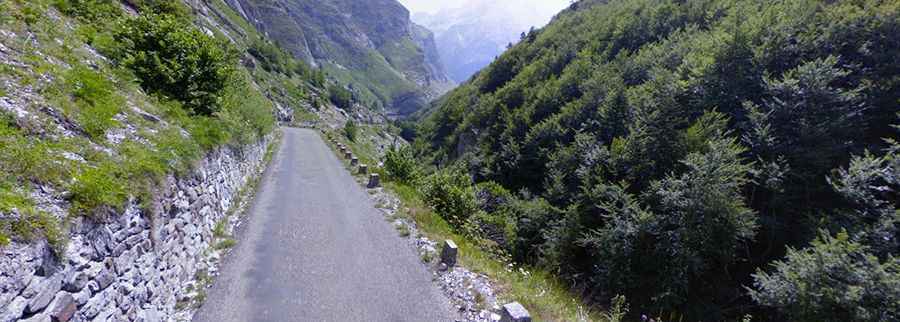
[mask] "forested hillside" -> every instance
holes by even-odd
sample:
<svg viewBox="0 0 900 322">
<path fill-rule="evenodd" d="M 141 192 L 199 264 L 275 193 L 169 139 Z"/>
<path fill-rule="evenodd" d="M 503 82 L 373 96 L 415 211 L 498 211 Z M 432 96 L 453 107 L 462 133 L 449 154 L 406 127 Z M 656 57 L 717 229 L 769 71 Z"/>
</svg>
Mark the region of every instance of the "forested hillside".
<svg viewBox="0 0 900 322">
<path fill-rule="evenodd" d="M 900 163 L 897 130 L 900 94 L 900 2 L 889 0 L 829 1 L 797 0 L 606 1 L 585 0 L 574 3 L 547 27 L 531 33 L 471 80 L 441 99 L 419 128 L 414 152 L 438 168 L 421 181 L 426 200 L 455 227 L 519 262 L 552 270 L 590 300 L 603 306 L 617 295 L 625 295 L 636 317 L 643 313 L 676 321 L 740 320 L 747 314 L 764 321 L 900 321 Z M 405 152 L 388 157 L 403 159 Z"/>
</svg>

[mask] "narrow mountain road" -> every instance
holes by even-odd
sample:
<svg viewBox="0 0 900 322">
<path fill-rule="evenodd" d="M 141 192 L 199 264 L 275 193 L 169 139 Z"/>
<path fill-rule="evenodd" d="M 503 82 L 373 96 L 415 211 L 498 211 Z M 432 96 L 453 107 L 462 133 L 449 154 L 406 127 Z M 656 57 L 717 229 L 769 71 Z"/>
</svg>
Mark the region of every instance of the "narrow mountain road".
<svg viewBox="0 0 900 322">
<path fill-rule="evenodd" d="M 221 273 L 208 293 L 207 300 L 193 320 L 202 322 L 243 321 L 454 321 L 449 301 L 431 281 L 431 276 L 413 251 L 374 207 L 365 190 L 358 185 L 314 130 L 284 128 L 283 142 L 263 180 L 246 222 L 239 235 L 240 241 L 222 265 Z"/>
</svg>

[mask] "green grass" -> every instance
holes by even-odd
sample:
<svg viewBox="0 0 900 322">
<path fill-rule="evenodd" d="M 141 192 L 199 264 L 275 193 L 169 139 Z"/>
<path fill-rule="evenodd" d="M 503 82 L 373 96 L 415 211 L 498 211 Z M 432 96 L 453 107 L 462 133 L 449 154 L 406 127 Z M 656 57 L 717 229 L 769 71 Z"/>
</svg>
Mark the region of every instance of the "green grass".
<svg viewBox="0 0 900 322">
<path fill-rule="evenodd" d="M 76 215 L 81 215 L 94 217 L 101 215 L 100 209 L 121 210 L 128 197 L 127 187 L 118 175 L 121 170 L 117 165 L 110 161 L 100 163 L 98 166 L 88 167 L 76 176 L 74 182 L 69 188 L 72 194 L 72 206 L 70 212 Z"/>
<path fill-rule="evenodd" d="M 72 104 L 66 113 L 75 118 L 88 135 L 95 140 L 102 141 L 107 130 L 119 124 L 112 118 L 122 111 L 125 101 L 111 81 L 101 74 L 82 65 L 78 65 L 65 73 L 64 78 L 63 91 L 71 94 L 76 110 L 72 110 Z"/>
<path fill-rule="evenodd" d="M 0 220 L 0 247 L 8 245 L 12 240 L 31 241 L 44 237 L 53 250 L 59 255 L 64 250 L 67 240 L 61 223 L 50 215 L 36 209 L 31 199 L 11 181 L 0 182 L 0 213 L 9 214 L 14 211 L 18 213 L 18 218 Z"/>
<path fill-rule="evenodd" d="M 236 239 L 230 238 L 225 238 L 217 243 L 214 247 L 218 250 L 221 250 L 233 248 L 237 243 Z"/>
</svg>

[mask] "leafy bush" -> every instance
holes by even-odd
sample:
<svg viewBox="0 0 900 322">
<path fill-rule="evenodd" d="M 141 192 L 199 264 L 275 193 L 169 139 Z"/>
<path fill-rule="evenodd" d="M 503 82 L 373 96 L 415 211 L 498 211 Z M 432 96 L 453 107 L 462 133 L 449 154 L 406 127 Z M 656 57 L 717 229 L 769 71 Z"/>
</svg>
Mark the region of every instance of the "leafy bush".
<svg viewBox="0 0 900 322">
<path fill-rule="evenodd" d="M 261 39 L 253 39 L 247 51 L 258 60 L 266 71 L 287 74 L 295 73 L 300 76 L 306 76 L 308 73 L 307 67 L 305 63 L 296 61 L 291 55 L 275 44 Z"/>
<path fill-rule="evenodd" d="M 435 210 L 436 213 L 446 220 L 454 227 L 458 229 L 462 227 L 470 217 L 478 211 L 475 190 L 470 178 L 466 174 L 460 170 L 452 169 L 443 169 L 425 178 L 422 183 L 420 188 L 423 196 L 423 201 Z"/>
<path fill-rule="evenodd" d="M 333 85 L 329 87 L 329 97 L 330 101 L 338 107 L 345 110 L 349 110 L 352 106 L 353 100 L 352 93 L 348 90 L 342 86 L 337 85 Z"/>
<path fill-rule="evenodd" d="M 846 232 L 840 233 L 835 237 L 826 232 L 822 232 L 819 238 L 812 242 L 811 247 L 801 250 L 789 249 L 786 260 L 773 263 L 774 272 L 757 271 L 755 289 L 750 291 L 751 296 L 759 303 L 776 308 L 793 321 L 897 321 L 900 317 L 900 263 L 894 257 L 881 262 L 876 256 L 870 254 L 867 247 L 852 241 Z"/>
<path fill-rule="evenodd" d="M 150 92 L 164 95 L 182 102 L 184 106 L 197 115 L 211 116 L 220 109 L 219 98 L 225 89 L 234 78 L 238 55 L 230 44 L 207 35 L 195 27 L 171 15 L 144 14 L 128 19 L 120 24 L 113 38 L 122 45 L 113 55 L 119 63 L 133 70 L 143 88 Z"/>
<path fill-rule="evenodd" d="M 419 178 L 420 172 L 417 163 L 417 161 L 412 154 L 412 150 L 408 147 L 398 148 L 393 147 L 385 154 L 384 168 L 389 180 L 391 180 L 407 184 L 415 182 Z"/>
<path fill-rule="evenodd" d="M 357 138 L 359 129 L 355 122 L 352 120 L 348 120 L 345 124 L 344 129 L 343 127 L 344 136 L 349 140 L 352 142 L 355 142 Z"/>
<path fill-rule="evenodd" d="M 122 14 L 121 6 L 118 0 L 55 0 L 55 6 L 63 13 L 70 16 L 76 17 L 85 22 L 94 23 L 109 21 L 118 17 Z"/>
</svg>

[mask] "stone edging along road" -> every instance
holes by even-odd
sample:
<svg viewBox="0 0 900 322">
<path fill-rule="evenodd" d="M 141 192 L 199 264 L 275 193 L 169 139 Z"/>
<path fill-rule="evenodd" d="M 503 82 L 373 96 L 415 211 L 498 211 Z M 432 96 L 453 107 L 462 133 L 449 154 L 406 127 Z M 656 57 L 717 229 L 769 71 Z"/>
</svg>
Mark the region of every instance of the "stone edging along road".
<svg viewBox="0 0 900 322">
<path fill-rule="evenodd" d="M 367 188 L 372 201 L 381 212 L 384 218 L 391 222 L 415 252 L 419 254 L 423 264 L 431 273 L 434 281 L 451 301 L 459 316 L 458 321 L 475 322 L 531 322 L 530 313 L 517 302 L 509 303 L 500 307 L 497 300 L 494 284 L 487 276 L 473 272 L 463 267 L 455 265 L 457 249 L 452 241 L 444 241 L 441 245 L 420 233 L 416 224 L 408 218 L 397 215 L 401 205 L 399 198 L 380 186 L 381 178 L 376 174 L 368 174 L 369 169 L 368 165 L 360 164 L 350 148 L 334 139 L 327 140 L 335 154 L 341 157 L 345 166 L 352 173 L 356 173 L 358 177 L 357 183 Z M 452 245 L 452 255 L 448 253 L 448 243 Z"/>
</svg>

